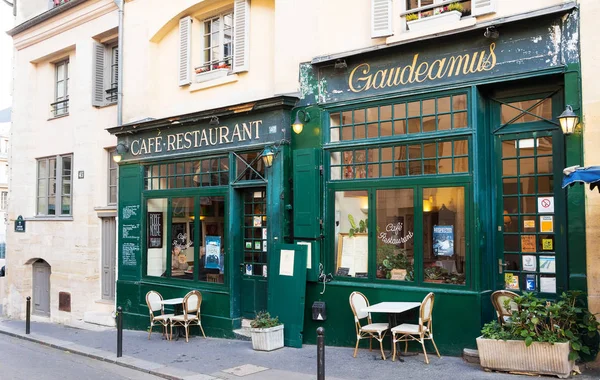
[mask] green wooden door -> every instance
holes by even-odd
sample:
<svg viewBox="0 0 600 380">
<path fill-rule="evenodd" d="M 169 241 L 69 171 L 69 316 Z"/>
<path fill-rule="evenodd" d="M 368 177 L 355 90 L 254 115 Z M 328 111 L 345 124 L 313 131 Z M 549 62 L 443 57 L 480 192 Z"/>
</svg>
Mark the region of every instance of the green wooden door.
<svg viewBox="0 0 600 380">
<path fill-rule="evenodd" d="M 551 296 L 562 291 L 565 278 L 563 271 L 566 266 L 566 252 L 564 240 L 565 222 L 565 204 L 564 193 L 560 186 L 560 175 L 563 163 L 563 147 L 564 139 L 561 132 L 548 122 L 547 130 L 539 129 L 539 124 L 537 130 L 495 135 L 496 174 L 495 178 L 496 250 L 496 264 L 498 277 L 497 288 L 518 291 L 530 291 L 544 293 Z"/>
<path fill-rule="evenodd" d="M 268 272 L 267 265 L 268 261 L 267 238 L 266 191 L 265 187 L 242 189 L 242 197 L 243 201 L 241 213 L 241 221 L 240 226 L 242 235 L 241 250 L 243 254 L 240 266 L 242 272 L 241 291 L 241 308 L 243 317 L 253 319 L 257 311 L 267 310 L 267 280 Z"/>
<path fill-rule="evenodd" d="M 268 309 L 272 316 L 277 316 L 284 325 L 284 346 L 302 348 L 306 288 L 307 246 L 295 244 L 282 244 L 275 246 L 275 253 L 270 256 L 270 264 Z"/>
</svg>

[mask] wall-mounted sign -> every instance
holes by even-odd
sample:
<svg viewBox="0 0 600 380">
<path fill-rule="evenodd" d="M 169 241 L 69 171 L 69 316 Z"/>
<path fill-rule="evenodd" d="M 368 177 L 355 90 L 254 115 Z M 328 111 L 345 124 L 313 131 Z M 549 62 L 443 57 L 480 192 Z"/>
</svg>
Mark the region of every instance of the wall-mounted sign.
<svg viewBox="0 0 600 380">
<path fill-rule="evenodd" d="M 26 230 L 26 226 L 25 221 L 21 215 L 20 214 L 16 220 L 15 219 L 14 231 L 17 232 L 25 232 Z"/>
</svg>

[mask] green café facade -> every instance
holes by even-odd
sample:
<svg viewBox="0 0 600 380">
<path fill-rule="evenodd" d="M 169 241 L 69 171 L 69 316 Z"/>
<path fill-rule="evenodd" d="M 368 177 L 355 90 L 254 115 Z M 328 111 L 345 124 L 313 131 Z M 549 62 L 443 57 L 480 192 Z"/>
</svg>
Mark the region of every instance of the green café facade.
<svg viewBox="0 0 600 380">
<path fill-rule="evenodd" d="M 473 347 L 482 325 L 495 317 L 489 296 L 494 290 L 532 291 L 550 299 L 568 289 L 586 289 L 584 199 L 583 188 L 561 189 L 562 168 L 583 163 L 581 134 L 564 136 L 556 119 L 568 105 L 581 114 L 578 10 L 564 7 L 529 20 L 504 20 L 497 39 L 486 39 L 481 28 L 416 43 L 319 58 L 300 66 L 301 98 L 277 97 L 251 103 L 111 128 L 126 151 L 119 167 L 119 227 L 117 305 L 123 307 L 125 328 L 147 329 L 149 317 L 144 294 L 155 289 L 166 298 L 180 297 L 194 288 L 203 294 L 202 323 L 208 336 L 233 337 L 243 318 L 252 318 L 256 311 L 267 309 L 286 323 L 286 346 L 316 342 L 316 327 L 325 327 L 327 344 L 353 346 L 356 338 L 348 297 L 353 290 L 363 292 L 372 303 L 387 301 L 420 301 L 429 292 L 436 293 L 433 321 L 440 352 L 457 356 L 466 347 Z M 317 300 L 326 304 L 325 320 L 313 320 L 312 305 Z M 304 122 L 302 132 L 292 135 L 290 125 L 294 118 Z M 295 252 L 293 271 L 283 267 L 290 251 Z M 273 166 L 264 162 L 268 152 Z M 339 58 L 347 65 L 333 65 Z"/>
</svg>

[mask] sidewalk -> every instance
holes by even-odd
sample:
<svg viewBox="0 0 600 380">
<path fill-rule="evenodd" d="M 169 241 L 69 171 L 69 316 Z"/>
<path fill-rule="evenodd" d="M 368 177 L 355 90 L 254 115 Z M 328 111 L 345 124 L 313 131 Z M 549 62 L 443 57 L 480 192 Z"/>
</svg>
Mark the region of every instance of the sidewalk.
<svg viewBox="0 0 600 380">
<path fill-rule="evenodd" d="M 167 341 L 162 339 L 160 332 L 152 333 L 150 341 L 146 332 L 123 330 L 123 358 L 116 359 L 116 329 L 86 324 L 84 329 L 55 324 L 36 322 L 31 322 L 31 334 L 25 336 L 25 321 L 0 320 L 0 333 L 33 341 L 59 349 L 114 363 L 169 379 L 202 380 L 234 379 L 239 380 L 316 380 L 316 345 L 306 345 L 301 349 L 285 348 L 270 352 L 252 351 L 251 342 L 193 336 L 187 344 L 183 338 L 177 341 Z M 425 365 L 422 355 L 406 357 L 404 362 L 381 361 L 376 350 L 360 349 L 356 359 L 352 358 L 353 348 L 326 347 L 325 354 L 326 380 L 379 379 L 394 379 L 400 376 L 411 379 L 531 379 L 531 377 L 485 372 L 477 365 L 469 364 L 459 358 L 430 356 L 430 365 Z M 587 373 L 577 379 L 599 379 L 598 374 Z M 361 347 L 367 347 L 364 341 Z"/>
</svg>

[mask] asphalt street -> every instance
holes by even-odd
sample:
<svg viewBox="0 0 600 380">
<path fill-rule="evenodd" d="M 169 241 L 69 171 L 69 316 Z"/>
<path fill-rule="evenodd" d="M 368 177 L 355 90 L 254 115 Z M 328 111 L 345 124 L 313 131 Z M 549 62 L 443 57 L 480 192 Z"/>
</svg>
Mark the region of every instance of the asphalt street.
<svg viewBox="0 0 600 380">
<path fill-rule="evenodd" d="M 60 350 L 43 345 L 8 336 L 1 336 L 0 341 L 0 380 L 53 380 L 57 379 L 64 380 L 100 379 L 113 380 L 135 380 L 162 379 L 146 373 L 128 368 Z"/>
</svg>

